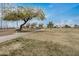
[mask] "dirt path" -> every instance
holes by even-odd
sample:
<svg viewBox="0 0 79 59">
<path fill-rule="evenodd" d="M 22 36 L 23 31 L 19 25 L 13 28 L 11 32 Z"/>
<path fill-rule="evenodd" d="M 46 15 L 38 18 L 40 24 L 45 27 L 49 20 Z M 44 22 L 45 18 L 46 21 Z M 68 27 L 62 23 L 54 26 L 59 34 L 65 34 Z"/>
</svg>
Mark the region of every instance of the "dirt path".
<svg viewBox="0 0 79 59">
<path fill-rule="evenodd" d="M 0 37 L 0 43 L 5 41 L 13 39 L 19 37 L 23 36 L 27 34 L 30 34 L 28 33 L 15 33 L 11 35 L 1 36 Z"/>
</svg>

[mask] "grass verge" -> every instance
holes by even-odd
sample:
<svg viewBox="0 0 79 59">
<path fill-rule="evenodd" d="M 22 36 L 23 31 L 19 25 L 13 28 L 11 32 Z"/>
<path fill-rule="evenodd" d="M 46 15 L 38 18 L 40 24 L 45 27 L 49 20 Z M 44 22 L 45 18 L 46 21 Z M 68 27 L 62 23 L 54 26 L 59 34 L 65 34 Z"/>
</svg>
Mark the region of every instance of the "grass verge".
<svg viewBox="0 0 79 59">
<path fill-rule="evenodd" d="M 45 41 L 43 41 L 30 39 L 21 38 L 22 37 L 18 38 L 4 42 L 0 43 L 0 55 L 3 56 L 64 56 L 62 55 L 66 56 L 79 55 L 79 51 L 74 50 L 70 47 L 58 44 L 59 43 L 54 43 L 51 41 L 52 42 Z"/>
</svg>

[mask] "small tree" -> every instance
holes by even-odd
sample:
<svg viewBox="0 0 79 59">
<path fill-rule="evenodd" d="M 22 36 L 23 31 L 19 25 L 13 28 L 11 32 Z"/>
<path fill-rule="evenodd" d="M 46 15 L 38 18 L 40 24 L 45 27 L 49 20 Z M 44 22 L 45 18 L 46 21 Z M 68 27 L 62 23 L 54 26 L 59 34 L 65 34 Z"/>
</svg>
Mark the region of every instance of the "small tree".
<svg viewBox="0 0 79 59">
<path fill-rule="evenodd" d="M 59 28 L 58 25 L 55 25 L 54 28 Z"/>
<path fill-rule="evenodd" d="M 39 26 L 39 29 L 41 29 L 43 28 L 43 24 L 39 24 L 38 28 Z"/>
<path fill-rule="evenodd" d="M 79 25 L 75 24 L 74 27 L 75 28 L 79 28 Z"/>
<path fill-rule="evenodd" d="M 37 23 L 32 23 L 31 26 L 32 29 L 36 28 Z"/>
<path fill-rule="evenodd" d="M 47 28 L 53 28 L 54 26 L 55 25 L 51 22 L 50 21 L 47 25 Z"/>
<path fill-rule="evenodd" d="M 40 20 L 44 20 L 45 16 L 42 10 L 37 8 L 29 8 L 20 7 L 13 9 L 5 10 L 3 17 L 3 20 L 9 21 L 13 21 L 22 20 L 24 21 L 24 23 L 20 25 L 19 31 L 21 31 L 23 26 L 30 20 L 32 20 L 34 18 L 38 18 Z"/>
<path fill-rule="evenodd" d="M 64 28 L 71 28 L 71 26 L 67 25 L 65 25 Z"/>
</svg>

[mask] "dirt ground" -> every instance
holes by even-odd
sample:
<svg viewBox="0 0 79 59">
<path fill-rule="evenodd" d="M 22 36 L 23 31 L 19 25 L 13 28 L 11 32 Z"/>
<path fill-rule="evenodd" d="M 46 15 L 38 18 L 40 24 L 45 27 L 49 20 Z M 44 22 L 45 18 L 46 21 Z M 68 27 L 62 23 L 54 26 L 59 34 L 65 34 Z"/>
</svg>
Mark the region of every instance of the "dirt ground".
<svg viewBox="0 0 79 59">
<path fill-rule="evenodd" d="M 30 34 L 27 34 L 27 32 L 23 32 L 21 33 L 25 33 L 22 37 L 21 35 L 22 38 L 18 38 L 13 41 L 13 40 L 6 41 L 1 43 L 0 46 L 1 44 L 0 54 L 2 55 L 79 55 L 79 29 L 77 28 L 78 29 L 74 28 L 62 28 L 56 29 L 58 28 L 55 28 L 51 29 L 52 30 L 48 29 L 44 30 L 40 32 L 33 31 L 35 32 L 28 32 Z M 6 54 L 5 53 L 5 51 L 7 51 Z M 32 41 L 33 39 L 35 41 Z M 45 43 L 48 42 L 50 43 Z M 32 40 L 30 40 L 31 38 Z M 19 41 L 20 39 L 20 43 Z M 41 43 L 38 43 L 39 42 Z M 42 44 L 43 43 L 45 44 Z M 54 44 L 51 44 L 52 43 Z"/>
<path fill-rule="evenodd" d="M 58 44 L 69 46 L 73 48 L 74 49 L 79 50 L 79 29 L 70 28 L 72 29 L 68 28 L 59 29 L 55 28 L 50 31 L 49 29 L 45 31 L 48 31 L 46 32 L 32 32 L 31 34 L 23 36 L 26 38 L 30 39 L 34 39 L 44 41 L 52 41 L 56 43 L 60 43 Z"/>
<path fill-rule="evenodd" d="M 15 29 L 0 29 L 0 36 L 4 36 L 13 34 L 14 32 L 15 34 Z"/>
</svg>

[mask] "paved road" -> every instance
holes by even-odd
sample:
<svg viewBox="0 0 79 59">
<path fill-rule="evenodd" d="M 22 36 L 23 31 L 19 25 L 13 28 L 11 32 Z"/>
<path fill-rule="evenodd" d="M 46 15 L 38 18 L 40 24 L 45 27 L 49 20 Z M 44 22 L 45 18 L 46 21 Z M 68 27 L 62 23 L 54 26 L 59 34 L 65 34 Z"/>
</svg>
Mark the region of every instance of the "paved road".
<svg viewBox="0 0 79 59">
<path fill-rule="evenodd" d="M 0 43 L 5 41 L 13 39 L 19 37 L 23 36 L 29 33 L 13 33 L 15 34 L 4 36 L 0 36 Z"/>
</svg>

